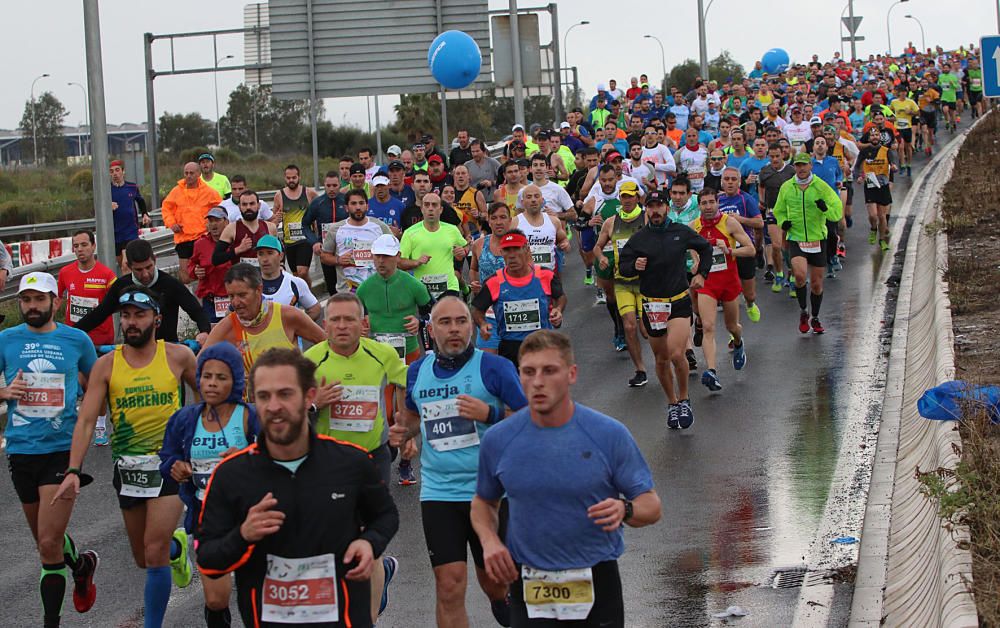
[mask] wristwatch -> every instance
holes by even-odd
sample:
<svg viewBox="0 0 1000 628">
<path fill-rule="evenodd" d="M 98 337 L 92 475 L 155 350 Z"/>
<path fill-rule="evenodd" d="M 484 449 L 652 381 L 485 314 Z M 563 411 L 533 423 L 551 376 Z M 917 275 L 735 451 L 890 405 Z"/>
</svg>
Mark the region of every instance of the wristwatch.
<svg viewBox="0 0 1000 628">
<path fill-rule="evenodd" d="M 633 502 L 625 498 L 620 498 L 624 505 L 625 509 L 625 513 L 621 522 L 625 523 L 629 520 L 634 516 L 634 511 Z"/>
</svg>

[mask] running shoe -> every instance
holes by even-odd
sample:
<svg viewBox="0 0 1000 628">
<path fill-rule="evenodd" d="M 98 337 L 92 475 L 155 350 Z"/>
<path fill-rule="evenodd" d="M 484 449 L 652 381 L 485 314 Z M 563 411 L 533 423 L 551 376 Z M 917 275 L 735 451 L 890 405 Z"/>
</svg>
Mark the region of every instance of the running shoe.
<svg viewBox="0 0 1000 628">
<path fill-rule="evenodd" d="M 790 298 L 797 298 L 797 289 L 794 283 L 790 279 L 788 283 L 789 295 Z M 803 285 L 803 290 L 805 287 Z"/>
<path fill-rule="evenodd" d="M 616 335 L 613 340 L 614 348 L 616 352 L 624 352 L 627 348 L 627 343 L 623 335 Z"/>
<path fill-rule="evenodd" d="M 388 587 L 398 569 L 399 563 L 397 558 L 390 556 L 385 556 L 382 560 L 382 564 L 384 569 L 385 575 L 378 615 L 381 616 L 388 604 Z"/>
<path fill-rule="evenodd" d="M 692 372 L 696 370 L 698 365 L 695 353 L 693 349 L 686 349 L 685 356 L 688 362 L 689 368 Z"/>
<path fill-rule="evenodd" d="M 747 357 L 745 349 L 745 342 L 741 342 L 741 344 L 734 347 L 733 354 L 733 365 L 735 370 L 742 370 L 747 362 Z"/>
<path fill-rule="evenodd" d="M 416 484 L 417 480 L 411 464 L 403 464 L 401 463 L 398 468 L 399 479 L 398 480 L 398 484 L 402 486 L 408 486 Z"/>
<path fill-rule="evenodd" d="M 594 284 L 592 269 L 590 266 L 586 270 L 584 280 L 584 285 L 590 286 Z"/>
<path fill-rule="evenodd" d="M 669 404 L 667 411 L 667 429 L 679 429 L 680 404 Z"/>
<path fill-rule="evenodd" d="M 843 265 L 841 261 L 839 254 L 838 256 L 835 256 L 832 262 L 832 267 L 834 271 L 841 272 L 843 271 Z"/>
<path fill-rule="evenodd" d="M 872 245 L 876 244 L 877 236 L 877 231 L 871 229 L 868 238 L 868 242 L 871 246 Z"/>
<path fill-rule="evenodd" d="M 170 560 L 170 565 L 174 584 L 180 588 L 184 588 L 188 586 L 192 579 L 192 571 L 191 564 L 188 558 L 189 545 L 187 532 L 183 528 L 179 528 L 174 531 L 172 538 L 177 541 L 180 546 L 180 553 L 178 557 Z"/>
<path fill-rule="evenodd" d="M 694 414 L 689 399 L 682 399 L 678 404 L 678 424 L 681 429 L 688 429 L 694 423 Z"/>
<path fill-rule="evenodd" d="M 602 288 L 598 287 L 596 292 L 595 305 L 606 304 L 606 297 Z"/>
<path fill-rule="evenodd" d="M 703 338 L 703 328 L 701 323 L 700 318 L 696 318 L 694 327 L 693 344 L 696 347 L 701 347 Z"/>
<path fill-rule="evenodd" d="M 93 445 L 97 447 L 103 447 L 109 445 L 109 438 L 106 429 L 95 428 L 95 435 Z"/>
<path fill-rule="evenodd" d="M 646 385 L 648 381 L 647 374 L 643 371 L 638 371 L 635 372 L 635 376 L 628 381 L 628 387 L 641 387 Z"/>
<path fill-rule="evenodd" d="M 809 329 L 809 316 L 807 312 L 803 311 L 800 314 L 800 321 L 798 329 L 802 334 L 808 333 Z"/>
<path fill-rule="evenodd" d="M 763 275 L 763 280 L 767 283 L 772 283 L 775 279 L 775 274 L 771 268 L 768 268 Z"/>
<path fill-rule="evenodd" d="M 888 241 L 884 240 L 880 240 L 879 245 L 882 252 L 885 252 L 889 250 L 890 246 Z"/>
<path fill-rule="evenodd" d="M 504 600 L 494 601 L 490 601 L 491 611 L 495 619 L 499 625 L 508 628 L 511 624 L 510 614 L 511 614 L 510 608 L 511 604 L 510 599 L 510 594 L 508 593 Z"/>
<path fill-rule="evenodd" d="M 707 387 L 711 391 L 721 391 L 722 386 L 715 369 L 708 369 L 703 372 L 701 380 L 702 384 Z"/>
<path fill-rule="evenodd" d="M 95 573 L 100 561 L 98 554 L 92 550 L 85 550 L 79 554 L 81 568 L 73 573 L 74 586 L 73 597 L 74 606 L 77 612 L 84 613 L 91 609 L 96 599 L 96 586 L 93 581 Z"/>
<path fill-rule="evenodd" d="M 826 274 L 826 278 L 831 279 L 835 278 L 836 276 L 835 270 L 834 270 L 832 262 L 828 262 Z"/>
<path fill-rule="evenodd" d="M 811 329 L 814 334 L 821 334 L 825 332 L 825 329 L 822 325 L 820 321 L 816 316 L 811 319 Z"/>
<path fill-rule="evenodd" d="M 747 315 L 750 321 L 756 323 L 760 321 L 761 315 L 759 308 L 755 302 L 746 308 Z"/>
<path fill-rule="evenodd" d="M 775 280 L 771 287 L 771 291 L 776 294 L 782 292 L 784 285 L 784 278 L 782 274 L 775 274 Z"/>
</svg>

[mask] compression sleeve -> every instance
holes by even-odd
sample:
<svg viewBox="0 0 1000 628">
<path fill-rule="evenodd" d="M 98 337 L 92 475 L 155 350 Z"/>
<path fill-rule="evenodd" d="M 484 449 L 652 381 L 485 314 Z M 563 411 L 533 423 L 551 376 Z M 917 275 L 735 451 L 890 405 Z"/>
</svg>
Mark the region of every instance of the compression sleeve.
<svg viewBox="0 0 1000 628">
<path fill-rule="evenodd" d="M 232 243 L 218 240 L 212 255 L 211 262 L 213 266 L 220 266 L 228 262 L 236 262 L 238 258 L 236 253 L 232 248 Z"/>
</svg>

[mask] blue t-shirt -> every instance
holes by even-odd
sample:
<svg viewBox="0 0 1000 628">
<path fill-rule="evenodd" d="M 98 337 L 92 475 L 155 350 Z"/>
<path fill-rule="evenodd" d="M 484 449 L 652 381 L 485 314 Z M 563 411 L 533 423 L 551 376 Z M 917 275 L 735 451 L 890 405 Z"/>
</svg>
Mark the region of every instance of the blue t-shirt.
<svg viewBox="0 0 1000 628">
<path fill-rule="evenodd" d="M 814 156 L 812 160 L 813 170 L 813 174 L 817 176 L 835 190 L 839 190 L 839 184 L 843 179 L 843 172 L 837 159 L 829 155 L 824 158 L 821 163 Z"/>
<path fill-rule="evenodd" d="M 494 417 L 503 418 L 505 405 L 516 411 L 528 404 L 512 361 L 477 349 L 470 360 L 457 370 L 446 370 L 435 361 L 433 351 L 410 365 L 407 372 L 406 407 L 419 415 L 424 404 L 452 400 L 460 394 L 469 394 L 484 401 L 493 407 Z M 421 422 L 421 501 L 471 502 L 475 493 L 479 451 L 479 445 L 448 448 L 442 446 L 444 438 L 453 434 L 460 435 L 474 427 L 478 432 L 480 440 L 493 426 L 487 423 L 459 418 L 444 417 L 448 421 Z M 429 441 L 437 441 L 437 446 L 432 446 Z M 478 365 L 478 378 L 474 371 Z"/>
<path fill-rule="evenodd" d="M 385 202 L 380 202 L 374 195 L 368 202 L 368 210 L 367 215 L 382 221 L 387 225 L 399 227 L 402 214 L 405 208 L 404 202 L 400 199 L 390 195 L 389 199 Z"/>
<path fill-rule="evenodd" d="M 727 158 L 726 165 L 735 168 L 740 169 L 744 162 L 752 157 L 752 153 L 746 150 L 742 156 L 738 156 L 730 149 L 727 153 Z"/>
<path fill-rule="evenodd" d="M 396 198 L 403 202 L 404 208 L 416 204 L 416 198 L 415 193 L 411 187 L 407 185 L 404 185 L 401 191 L 397 192 L 390 188 L 390 193 L 393 198 Z"/>
<path fill-rule="evenodd" d="M 116 243 L 124 243 L 139 238 L 136 199 L 142 199 L 139 187 L 134 183 L 126 181 L 121 187 L 111 185 L 111 201 L 117 204 L 117 208 L 113 210 L 114 231 Z"/>
<path fill-rule="evenodd" d="M 59 323 L 52 332 L 41 333 L 32 331 L 25 323 L 0 332 L 0 367 L 8 384 L 16 379 L 19 369 L 28 387 L 27 395 L 20 400 L 8 400 L 8 420 L 5 432 L 7 452 L 11 454 L 44 454 L 69 450 L 77 417 L 76 403 L 82 392 L 78 383 L 78 374 L 88 375 L 97 358 L 92 341 L 85 332 Z"/>
<path fill-rule="evenodd" d="M 732 196 L 725 194 L 719 194 L 718 201 L 720 210 L 724 213 L 737 215 L 749 218 L 753 218 L 761 215 L 758 202 L 755 198 L 746 192 L 741 191 Z M 753 229 L 745 225 L 742 226 L 752 242 L 754 240 Z"/>
<path fill-rule="evenodd" d="M 758 191 L 758 187 L 756 183 L 752 184 L 746 184 L 747 177 L 751 174 L 758 174 L 763 167 L 769 163 L 769 158 L 757 158 L 752 155 L 740 164 L 740 170 L 741 176 L 744 182 L 744 190 L 759 202 Z"/>
<path fill-rule="evenodd" d="M 486 433 L 481 444 L 476 494 L 484 500 L 496 501 L 506 494 L 509 506 L 506 546 L 516 562 L 540 569 L 555 570 L 591 567 L 599 562 L 617 559 L 625 551 L 622 529 L 606 533 L 587 516 L 587 509 L 602 500 L 622 496 L 632 499 L 653 489 L 652 475 L 628 429 L 614 419 L 576 402 L 571 420 L 561 427 L 543 428 L 534 423 L 527 408 L 512 415 Z"/>
</svg>

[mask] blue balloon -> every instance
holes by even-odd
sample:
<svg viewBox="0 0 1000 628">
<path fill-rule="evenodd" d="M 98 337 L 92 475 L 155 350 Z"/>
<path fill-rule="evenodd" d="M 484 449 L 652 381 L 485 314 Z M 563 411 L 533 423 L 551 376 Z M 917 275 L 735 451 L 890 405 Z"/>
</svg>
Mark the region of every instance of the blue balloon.
<svg viewBox="0 0 1000 628">
<path fill-rule="evenodd" d="M 772 48 L 763 54 L 761 61 L 763 71 L 769 74 L 775 74 L 783 72 L 788 68 L 790 60 L 788 53 L 784 49 L 778 48 Z"/>
<path fill-rule="evenodd" d="M 432 75 L 444 87 L 450 89 L 461 89 L 471 84 L 478 76 L 481 68 L 482 58 L 480 48 L 472 37 L 464 32 L 456 30 L 449 30 L 436 37 L 431 44 L 428 51 L 428 64 Z"/>
</svg>

